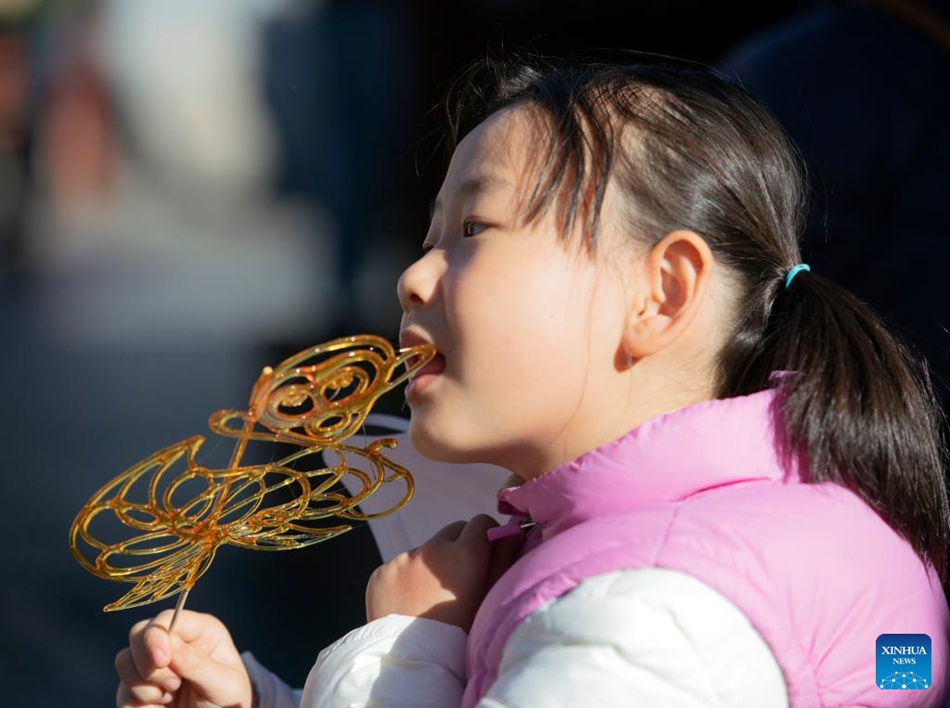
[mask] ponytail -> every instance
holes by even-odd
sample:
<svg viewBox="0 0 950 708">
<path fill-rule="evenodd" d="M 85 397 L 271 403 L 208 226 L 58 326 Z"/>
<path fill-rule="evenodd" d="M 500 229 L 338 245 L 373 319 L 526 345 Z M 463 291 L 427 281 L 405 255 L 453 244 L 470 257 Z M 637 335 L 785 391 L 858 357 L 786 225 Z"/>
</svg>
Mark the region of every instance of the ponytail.
<svg viewBox="0 0 950 708">
<path fill-rule="evenodd" d="M 786 435 L 781 448 L 787 459 L 804 460 L 808 483 L 834 482 L 849 488 L 868 504 L 947 580 L 947 548 L 950 523 L 945 476 L 945 451 L 942 410 L 935 397 L 925 364 L 891 333 L 868 307 L 838 285 L 814 273 L 799 272 L 787 289 L 782 278 L 777 278 L 772 312 L 756 343 L 749 344 L 754 337 L 739 338 L 746 345 L 729 347 L 722 355 L 719 397 L 744 395 L 773 386 L 774 372 L 790 372 L 779 383 L 781 390 L 775 413 Z"/>
</svg>

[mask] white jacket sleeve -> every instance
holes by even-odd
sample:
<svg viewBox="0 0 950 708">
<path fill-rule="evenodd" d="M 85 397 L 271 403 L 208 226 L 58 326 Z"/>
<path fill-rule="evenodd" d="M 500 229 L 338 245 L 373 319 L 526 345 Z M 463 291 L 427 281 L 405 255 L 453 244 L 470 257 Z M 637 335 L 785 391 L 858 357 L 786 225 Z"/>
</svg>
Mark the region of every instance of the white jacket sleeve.
<svg viewBox="0 0 950 708">
<path fill-rule="evenodd" d="M 428 619 L 389 615 L 352 631 L 320 653 L 304 687 L 300 708 L 336 708 L 384 705 L 390 708 L 443 708 L 459 706 L 465 686 L 464 673 L 466 634 L 461 628 Z"/>
<path fill-rule="evenodd" d="M 519 625 L 506 644 L 497 681 L 479 705 L 483 708 L 516 708 L 543 705 L 550 708 L 589 705 L 601 708 L 640 706 L 726 708 L 787 706 L 786 687 L 780 670 L 768 646 L 739 609 L 707 585 L 685 573 L 653 568 L 614 572 L 590 578 L 568 594 L 531 615 Z"/>
<path fill-rule="evenodd" d="M 573 591 L 541 608 L 520 624 L 506 644 L 497 680 L 480 703 L 479 708 L 551 708 L 595 705 L 599 708 L 654 706 L 694 708 L 786 707 L 787 697 L 782 673 L 767 645 L 748 620 L 731 602 L 699 580 L 677 571 L 653 568 L 614 572 L 587 579 Z M 345 706 L 373 706 L 458 708 L 464 688 L 465 634 L 459 628 L 424 619 L 388 616 L 355 630 L 322 652 L 306 683 L 300 708 L 335 708 Z"/>
</svg>

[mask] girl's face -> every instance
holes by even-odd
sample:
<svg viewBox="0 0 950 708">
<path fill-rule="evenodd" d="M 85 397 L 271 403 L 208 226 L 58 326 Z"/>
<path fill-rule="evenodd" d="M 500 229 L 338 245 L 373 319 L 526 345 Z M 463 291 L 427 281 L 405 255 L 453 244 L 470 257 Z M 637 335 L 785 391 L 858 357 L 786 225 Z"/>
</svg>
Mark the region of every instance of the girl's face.
<svg viewBox="0 0 950 708">
<path fill-rule="evenodd" d="M 610 420 L 631 392 L 621 382 L 625 358 L 620 346 L 629 293 L 628 265 L 634 262 L 633 249 L 612 247 L 617 236 L 610 220 L 610 190 L 605 201 L 597 254 L 588 253 L 578 236 L 560 238 L 553 212 L 526 224 L 522 218 L 524 199 L 535 179 L 528 162 L 541 141 L 526 109 L 507 109 L 489 118 L 466 137 L 457 148 L 438 196 L 425 242 L 426 253 L 402 274 L 398 288 L 403 314 L 401 346 L 432 342 L 440 354 L 413 378 L 405 393 L 411 409 L 411 435 L 414 445 L 425 455 L 445 461 L 490 463 L 504 466 L 527 480 L 621 434 L 626 429 Z"/>
</svg>

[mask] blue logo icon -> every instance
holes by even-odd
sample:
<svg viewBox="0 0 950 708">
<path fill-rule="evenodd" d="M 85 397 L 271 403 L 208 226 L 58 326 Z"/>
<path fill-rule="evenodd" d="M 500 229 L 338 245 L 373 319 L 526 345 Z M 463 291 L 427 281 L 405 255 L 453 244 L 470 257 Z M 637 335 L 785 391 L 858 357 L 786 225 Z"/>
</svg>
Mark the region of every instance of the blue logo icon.
<svg viewBox="0 0 950 708">
<path fill-rule="evenodd" d="M 882 634 L 876 640 L 876 681 L 878 688 L 885 690 L 923 690 L 930 688 L 932 679 L 931 638 L 925 634 Z"/>
</svg>

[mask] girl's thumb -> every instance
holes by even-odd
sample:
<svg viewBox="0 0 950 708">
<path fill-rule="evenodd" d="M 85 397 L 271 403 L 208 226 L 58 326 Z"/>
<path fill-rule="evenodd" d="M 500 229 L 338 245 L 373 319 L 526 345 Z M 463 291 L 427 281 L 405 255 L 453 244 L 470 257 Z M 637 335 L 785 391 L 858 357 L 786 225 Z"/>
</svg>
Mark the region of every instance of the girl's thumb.
<svg viewBox="0 0 950 708">
<path fill-rule="evenodd" d="M 249 678 L 235 667 L 216 660 L 201 643 L 191 644 L 178 635 L 172 635 L 171 640 L 172 659 L 170 665 L 173 672 L 188 684 L 189 696 L 198 700 L 196 705 L 206 705 L 251 706 L 253 698 Z"/>
<path fill-rule="evenodd" d="M 173 634 L 170 638 L 171 660 L 169 665 L 171 669 L 180 676 L 185 679 L 194 680 L 193 675 L 196 669 L 196 657 L 187 642 L 177 635 Z"/>
<path fill-rule="evenodd" d="M 172 659 L 169 666 L 182 681 L 187 681 L 198 695 L 205 697 L 214 697 L 215 689 L 221 685 L 220 667 L 208 657 L 177 635 L 172 635 L 171 640 Z M 208 704 L 216 702 L 210 700 Z"/>
</svg>

